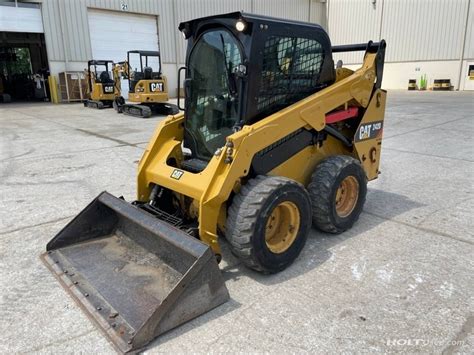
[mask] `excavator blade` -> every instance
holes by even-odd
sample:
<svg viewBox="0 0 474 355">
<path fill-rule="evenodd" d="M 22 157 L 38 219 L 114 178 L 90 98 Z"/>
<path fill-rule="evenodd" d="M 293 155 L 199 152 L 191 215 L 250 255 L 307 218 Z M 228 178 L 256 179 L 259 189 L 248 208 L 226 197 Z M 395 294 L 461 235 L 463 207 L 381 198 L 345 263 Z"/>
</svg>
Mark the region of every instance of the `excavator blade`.
<svg viewBox="0 0 474 355">
<path fill-rule="evenodd" d="M 227 301 L 229 295 L 213 253 L 208 246 L 184 232 L 131 204 L 104 191 L 48 243 L 46 252 L 40 257 L 66 290 L 95 324 L 108 338 L 118 351 L 125 353 L 139 350 L 159 335 L 212 309 Z"/>
</svg>

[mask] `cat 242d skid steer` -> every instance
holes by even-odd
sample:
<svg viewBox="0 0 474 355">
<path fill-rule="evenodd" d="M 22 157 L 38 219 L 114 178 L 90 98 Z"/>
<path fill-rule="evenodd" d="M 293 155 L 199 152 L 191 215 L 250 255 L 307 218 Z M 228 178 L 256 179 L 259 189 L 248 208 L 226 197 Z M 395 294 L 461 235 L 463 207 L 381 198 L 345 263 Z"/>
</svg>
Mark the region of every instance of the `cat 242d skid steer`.
<svg viewBox="0 0 474 355">
<path fill-rule="evenodd" d="M 218 266 L 221 256 L 219 238 L 226 237 L 232 251 L 246 266 L 263 273 L 277 273 L 291 264 L 301 252 L 312 225 L 325 232 L 340 233 L 351 227 L 360 215 L 366 196 L 367 182 L 378 177 L 386 94 L 381 85 L 384 62 L 385 42 L 332 46 L 327 34 L 321 26 L 236 12 L 181 23 L 179 27 L 188 43 L 184 82 L 185 103 L 184 112 L 167 118 L 160 122 L 139 163 L 137 200 L 131 203 L 103 192 L 49 242 L 43 260 L 65 288 L 120 352 L 129 352 L 142 348 L 157 336 L 227 301 L 229 296 Z M 355 71 L 334 67 L 333 52 L 365 51 L 362 67 Z"/>
</svg>

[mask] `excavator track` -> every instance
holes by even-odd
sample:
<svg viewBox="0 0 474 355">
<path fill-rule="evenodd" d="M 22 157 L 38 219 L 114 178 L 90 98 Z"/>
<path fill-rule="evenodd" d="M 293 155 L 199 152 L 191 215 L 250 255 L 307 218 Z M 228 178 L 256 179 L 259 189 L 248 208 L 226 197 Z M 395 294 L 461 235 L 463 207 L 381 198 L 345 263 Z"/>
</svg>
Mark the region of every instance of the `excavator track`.
<svg viewBox="0 0 474 355">
<path fill-rule="evenodd" d="M 84 106 L 89 108 L 102 109 L 104 108 L 104 103 L 100 101 L 91 100 L 87 100 L 84 102 Z"/>
<path fill-rule="evenodd" d="M 152 113 L 152 109 L 149 107 L 145 105 L 131 104 L 125 104 L 121 106 L 121 110 L 124 114 L 136 117 L 147 118 L 151 117 Z"/>
</svg>

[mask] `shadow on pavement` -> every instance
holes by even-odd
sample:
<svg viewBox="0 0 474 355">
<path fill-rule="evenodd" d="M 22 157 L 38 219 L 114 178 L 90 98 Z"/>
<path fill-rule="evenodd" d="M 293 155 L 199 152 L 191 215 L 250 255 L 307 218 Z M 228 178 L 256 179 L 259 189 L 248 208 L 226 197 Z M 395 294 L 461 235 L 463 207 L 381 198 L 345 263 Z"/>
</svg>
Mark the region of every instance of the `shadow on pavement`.
<svg viewBox="0 0 474 355">
<path fill-rule="evenodd" d="M 313 228 L 309 236 L 304 249 L 293 265 L 278 274 L 266 275 L 256 272 L 247 268 L 232 254 L 228 242 L 222 243 L 223 256 L 225 261 L 229 264 L 221 269 L 225 280 L 238 280 L 241 276 L 245 275 L 262 284 L 267 285 L 272 285 L 280 283 L 302 275 L 316 268 L 331 258 L 332 254 L 331 249 L 348 239 L 355 237 L 368 231 L 374 228 L 381 223 L 396 216 L 407 212 L 416 208 L 422 207 L 423 205 L 402 195 L 381 190 L 369 189 L 367 196 L 366 205 L 361 215 L 368 214 L 372 217 L 365 220 L 363 224 L 360 219 L 350 230 L 338 235 L 322 232 Z M 372 215 L 372 211 L 377 212 L 377 216 Z"/>
<path fill-rule="evenodd" d="M 363 223 L 359 222 L 350 230 L 338 235 L 323 233 L 313 228 L 302 252 L 293 265 L 278 274 L 266 275 L 251 270 L 246 267 L 231 253 L 230 246 L 224 238 L 220 239 L 223 255 L 223 265 L 221 269 L 225 281 L 238 281 L 243 275 L 265 286 L 272 286 L 302 275 L 316 268 L 326 262 L 332 255 L 331 249 L 348 239 L 356 237 L 374 228 L 386 220 L 374 216 Z M 149 345 L 148 349 L 156 347 L 184 334 L 193 329 L 233 311 L 243 306 L 233 299 L 231 294 L 231 299 L 226 303 L 209 312 L 204 314 L 161 336 Z M 383 203 L 383 212 L 384 218 L 391 218 L 415 208 L 421 207 L 423 205 L 409 199 L 405 196 L 380 190 L 370 189 L 366 198 L 378 203 Z"/>
</svg>

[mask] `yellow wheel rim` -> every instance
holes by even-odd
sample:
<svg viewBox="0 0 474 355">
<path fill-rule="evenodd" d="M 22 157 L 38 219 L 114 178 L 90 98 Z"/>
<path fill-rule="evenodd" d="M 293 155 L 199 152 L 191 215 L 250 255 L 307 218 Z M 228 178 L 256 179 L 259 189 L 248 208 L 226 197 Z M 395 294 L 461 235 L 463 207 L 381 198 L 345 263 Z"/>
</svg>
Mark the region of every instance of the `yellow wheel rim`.
<svg viewBox="0 0 474 355">
<path fill-rule="evenodd" d="M 359 192 L 359 184 L 357 180 L 354 176 L 347 176 L 341 183 L 337 190 L 335 199 L 336 205 L 336 211 L 339 217 L 344 218 L 350 215 L 354 209 L 357 203 Z"/>
<path fill-rule="evenodd" d="M 293 243 L 298 233 L 300 225 L 300 214 L 298 208 L 293 202 L 285 201 L 275 207 L 268 218 L 266 225 L 265 236 L 265 241 L 267 246 L 270 251 L 277 254 L 285 252 Z"/>
</svg>

